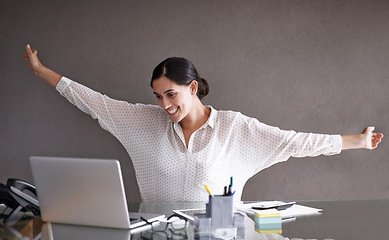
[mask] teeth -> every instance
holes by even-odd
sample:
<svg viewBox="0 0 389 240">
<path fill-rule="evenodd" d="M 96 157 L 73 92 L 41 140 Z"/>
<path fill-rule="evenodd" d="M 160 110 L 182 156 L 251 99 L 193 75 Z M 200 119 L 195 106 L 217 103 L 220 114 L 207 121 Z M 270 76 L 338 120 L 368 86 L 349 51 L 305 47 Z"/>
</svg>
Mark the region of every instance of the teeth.
<svg viewBox="0 0 389 240">
<path fill-rule="evenodd" d="M 169 114 L 173 114 L 177 112 L 178 108 L 172 110 L 171 111 L 167 110 Z"/>
</svg>

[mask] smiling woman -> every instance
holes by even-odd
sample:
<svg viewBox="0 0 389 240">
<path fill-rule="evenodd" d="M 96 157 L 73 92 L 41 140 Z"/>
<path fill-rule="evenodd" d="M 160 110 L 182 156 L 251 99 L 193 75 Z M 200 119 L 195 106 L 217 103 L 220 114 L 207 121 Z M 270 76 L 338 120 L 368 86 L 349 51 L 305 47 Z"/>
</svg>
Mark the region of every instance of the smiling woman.
<svg viewBox="0 0 389 240">
<path fill-rule="evenodd" d="M 287 131 L 261 123 L 256 119 L 245 116 L 238 112 L 216 110 L 210 106 L 204 106 L 200 100 L 209 92 L 208 83 L 199 77 L 193 64 L 188 59 L 172 57 L 162 62 L 154 69 L 151 84 L 159 106 L 129 103 L 113 99 L 58 74 L 42 65 L 37 56 L 37 51 L 32 49 L 27 44 L 26 53 L 22 55 L 35 74 L 45 80 L 74 105 L 97 120 L 103 129 L 107 130 L 121 142 L 132 159 L 143 202 L 192 201 L 207 201 L 208 195 L 204 188 L 205 184 L 221 192 L 232 176 L 234 177 L 235 196 L 238 201 L 241 197 L 243 188 L 248 179 L 260 171 L 277 163 L 285 161 L 292 157 L 316 156 L 321 154 L 330 155 L 340 153 L 342 149 L 360 148 L 375 149 L 383 137 L 382 133 L 374 133 L 374 127 L 367 128 L 360 134 L 346 136 L 308 133 L 298 133 L 292 130 Z"/>
<path fill-rule="evenodd" d="M 156 96 L 159 106 L 167 112 L 172 122 L 180 123 L 184 136 L 186 145 L 188 147 L 190 136 L 206 122 L 210 114 L 210 109 L 202 104 L 196 93 L 197 91 L 198 85 L 196 80 L 192 80 L 188 86 L 175 84 L 175 82 L 164 76 L 153 81 L 154 93 Z"/>
<path fill-rule="evenodd" d="M 209 88 L 207 81 L 199 76 L 194 64 L 185 58 L 175 57 L 171 57 L 158 64 L 153 71 L 151 82 L 150 84 L 154 91 L 160 107 L 167 111 L 172 122 L 180 122 L 181 127 L 184 135 L 186 145 L 188 147 L 190 136 L 206 122 L 210 114 L 210 109 L 204 106 L 200 100 L 208 94 Z"/>
</svg>

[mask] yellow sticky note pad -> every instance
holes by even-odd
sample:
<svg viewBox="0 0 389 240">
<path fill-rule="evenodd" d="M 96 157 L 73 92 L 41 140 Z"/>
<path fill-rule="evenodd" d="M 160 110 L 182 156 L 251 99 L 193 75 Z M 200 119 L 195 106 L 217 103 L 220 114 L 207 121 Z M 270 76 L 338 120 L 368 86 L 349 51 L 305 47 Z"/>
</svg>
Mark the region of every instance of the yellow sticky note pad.
<svg viewBox="0 0 389 240">
<path fill-rule="evenodd" d="M 280 212 L 275 209 L 267 209 L 265 210 L 256 210 L 254 215 L 256 216 L 254 217 L 261 218 L 270 218 L 281 217 L 281 216 Z"/>
</svg>

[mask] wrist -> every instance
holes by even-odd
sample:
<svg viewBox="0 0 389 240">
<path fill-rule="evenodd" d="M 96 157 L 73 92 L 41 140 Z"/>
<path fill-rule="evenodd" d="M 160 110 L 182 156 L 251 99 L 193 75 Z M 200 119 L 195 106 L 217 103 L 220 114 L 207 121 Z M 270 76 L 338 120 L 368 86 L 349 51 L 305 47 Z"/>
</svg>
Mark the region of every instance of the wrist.
<svg viewBox="0 0 389 240">
<path fill-rule="evenodd" d="M 41 78 L 45 75 L 46 68 L 42 65 L 38 65 L 40 66 L 33 67 L 33 71 L 34 75 L 35 75 Z"/>
<path fill-rule="evenodd" d="M 366 138 L 364 134 L 358 134 L 354 135 L 350 135 L 342 136 L 342 150 L 353 149 L 363 148 L 367 148 L 367 142 Z"/>
<path fill-rule="evenodd" d="M 359 146 L 356 148 L 367 148 L 367 143 L 366 136 L 363 134 L 357 134 L 356 137 L 356 144 Z"/>
</svg>

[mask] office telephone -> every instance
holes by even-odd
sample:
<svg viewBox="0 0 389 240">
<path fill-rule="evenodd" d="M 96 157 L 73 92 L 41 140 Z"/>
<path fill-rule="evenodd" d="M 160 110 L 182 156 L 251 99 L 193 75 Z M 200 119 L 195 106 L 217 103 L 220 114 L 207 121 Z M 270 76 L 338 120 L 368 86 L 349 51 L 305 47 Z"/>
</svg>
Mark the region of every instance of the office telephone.
<svg viewBox="0 0 389 240">
<path fill-rule="evenodd" d="M 25 181 L 19 179 L 9 178 L 6 185 L 0 183 L 0 204 L 5 205 L 6 209 L 12 209 L 11 213 L 7 214 L 3 214 L 4 212 L 0 214 L 0 219 L 4 219 L 2 223 L 6 224 L 13 220 L 19 212 L 30 212 L 36 216 L 40 216 L 40 212 L 39 203 L 37 199 L 37 195 L 35 187 L 31 184 Z M 32 194 L 26 194 L 28 190 Z"/>
</svg>

